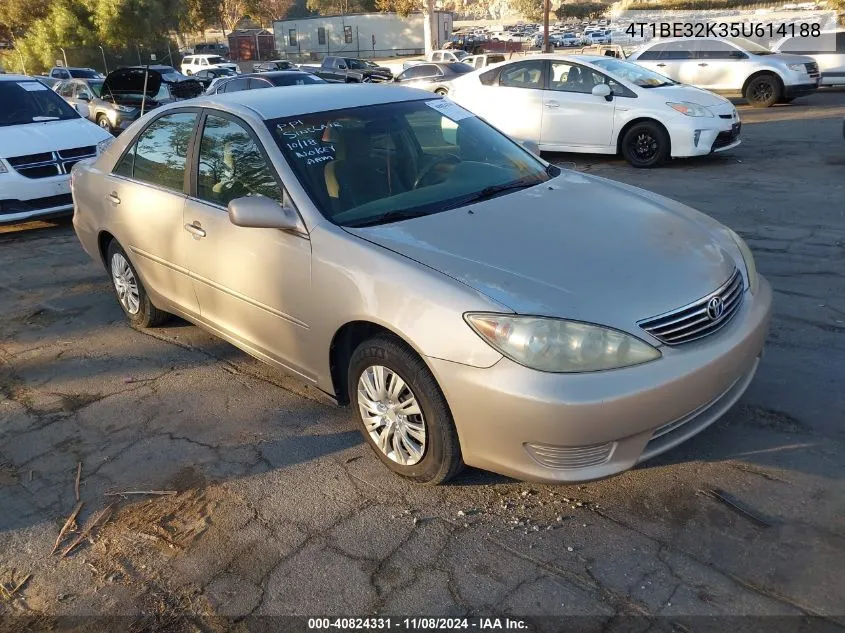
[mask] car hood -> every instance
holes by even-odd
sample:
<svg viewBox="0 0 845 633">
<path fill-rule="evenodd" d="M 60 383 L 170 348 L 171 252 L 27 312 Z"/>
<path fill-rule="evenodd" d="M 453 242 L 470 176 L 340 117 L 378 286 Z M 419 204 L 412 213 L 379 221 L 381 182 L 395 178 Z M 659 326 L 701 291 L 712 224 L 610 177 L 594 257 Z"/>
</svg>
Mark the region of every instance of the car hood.
<svg viewBox="0 0 845 633">
<path fill-rule="evenodd" d="M 99 127 L 86 119 L 76 118 L 67 120 L 38 122 L 18 125 L 0 127 L 0 157 L 5 158 L 15 156 L 42 153 L 65 149 L 94 145 L 112 136 Z"/>
<path fill-rule="evenodd" d="M 101 92 L 104 96 L 111 94 L 117 95 L 130 93 L 137 94 L 143 94 L 146 86 L 146 95 L 151 98 L 157 94 L 163 80 L 162 74 L 153 69 L 149 69 L 145 85 L 145 76 L 148 72 L 141 68 L 123 68 L 110 72 L 104 81 Z"/>
<path fill-rule="evenodd" d="M 677 85 L 663 86 L 656 88 L 643 89 L 650 94 L 654 94 L 667 101 L 680 102 L 686 101 L 709 107 L 730 104 L 729 100 L 706 90 L 683 84 Z"/>
<path fill-rule="evenodd" d="M 788 53 L 775 53 L 772 55 L 768 55 L 755 57 L 755 59 L 760 60 L 770 59 L 777 60 L 784 63 L 798 63 L 805 64 L 814 62 L 814 59 L 808 56 Z"/>
<path fill-rule="evenodd" d="M 710 218 L 674 201 L 625 185 L 564 170 L 560 176 L 538 186 L 459 209 L 380 226 L 347 229 L 350 233 L 410 258 L 462 282 L 518 313 L 561 317 L 596 322 L 636 333 L 636 322 L 680 307 L 711 293 L 729 278 L 741 257 L 726 228 Z"/>
</svg>

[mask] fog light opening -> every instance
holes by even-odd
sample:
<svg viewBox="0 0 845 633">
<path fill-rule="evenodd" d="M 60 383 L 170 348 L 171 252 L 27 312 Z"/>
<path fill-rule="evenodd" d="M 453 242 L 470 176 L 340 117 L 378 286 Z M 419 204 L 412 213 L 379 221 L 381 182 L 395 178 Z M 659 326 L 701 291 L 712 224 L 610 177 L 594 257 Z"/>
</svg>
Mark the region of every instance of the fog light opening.
<svg viewBox="0 0 845 633">
<path fill-rule="evenodd" d="M 701 130 L 695 130 L 694 133 L 694 144 L 697 148 L 698 147 L 701 133 Z"/>
</svg>

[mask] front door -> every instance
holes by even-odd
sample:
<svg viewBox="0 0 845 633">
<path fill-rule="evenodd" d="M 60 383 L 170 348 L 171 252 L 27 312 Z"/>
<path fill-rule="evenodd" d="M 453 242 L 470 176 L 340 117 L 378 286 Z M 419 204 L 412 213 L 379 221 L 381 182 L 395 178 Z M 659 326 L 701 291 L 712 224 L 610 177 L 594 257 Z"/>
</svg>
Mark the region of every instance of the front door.
<svg viewBox="0 0 845 633">
<path fill-rule="evenodd" d="M 608 147 L 613 137 L 615 103 L 616 99 L 608 101 L 603 97 L 593 95 L 592 90 L 596 84 L 609 82 L 605 76 L 589 68 L 566 61 L 551 60 L 548 89 L 544 91 L 542 128 L 540 142 L 542 148 L 552 150 L 561 146 L 592 147 Z"/>
<path fill-rule="evenodd" d="M 283 189 L 259 141 L 244 121 L 218 113 L 206 115 L 196 152 L 197 159 L 195 188 L 186 204 L 183 232 L 189 238 L 190 266 L 203 322 L 257 354 L 277 361 L 293 372 L 313 379 L 314 369 L 304 365 L 308 320 L 306 309 L 310 287 L 311 244 L 307 235 L 275 229 L 238 227 L 230 222 L 226 207 L 231 200 L 245 196 L 262 195 L 283 202 Z"/>
<path fill-rule="evenodd" d="M 187 252 L 188 238 L 183 228 L 184 189 L 187 151 L 198 116 L 197 110 L 164 114 L 149 125 L 117 163 L 112 173 L 104 181 L 105 186 L 101 203 L 114 219 L 118 238 L 148 289 L 184 311 L 194 314 L 199 312 L 197 301 L 187 267 Z"/>
</svg>

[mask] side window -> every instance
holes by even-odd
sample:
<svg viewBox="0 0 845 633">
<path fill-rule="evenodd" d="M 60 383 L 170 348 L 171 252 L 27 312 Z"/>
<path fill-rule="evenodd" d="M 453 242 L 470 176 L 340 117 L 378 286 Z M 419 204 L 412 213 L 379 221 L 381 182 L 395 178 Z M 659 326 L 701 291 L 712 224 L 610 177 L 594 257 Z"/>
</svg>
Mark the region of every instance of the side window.
<svg viewBox="0 0 845 633">
<path fill-rule="evenodd" d="M 665 43 L 665 49 L 662 51 L 659 59 L 662 60 L 681 61 L 693 59 L 692 43 L 684 40 L 674 41 L 676 42 Z"/>
<path fill-rule="evenodd" d="M 845 31 L 840 31 L 835 34 L 835 52 L 839 54 L 845 54 Z"/>
<path fill-rule="evenodd" d="M 90 100 L 92 97 L 91 93 L 87 85 L 83 84 L 79 84 L 76 86 L 75 95 L 79 98 L 81 98 Z"/>
<path fill-rule="evenodd" d="M 500 68 L 495 68 L 480 74 L 479 76 L 479 80 L 481 84 L 486 86 L 490 86 L 495 84 L 497 79 L 500 72 Z"/>
<path fill-rule="evenodd" d="M 289 29 L 288 36 L 288 44 L 291 48 L 297 46 L 297 38 L 296 29 Z"/>
<path fill-rule="evenodd" d="M 57 91 L 62 97 L 69 98 L 73 97 L 74 90 L 74 86 L 71 82 L 66 82 L 61 84 L 59 90 Z"/>
<path fill-rule="evenodd" d="M 666 44 L 657 44 L 644 51 L 639 55 L 637 59 L 644 61 L 654 60 L 658 60 L 663 52 L 666 48 Z"/>
<path fill-rule="evenodd" d="M 432 54 L 432 57 L 431 61 L 437 62 L 442 60 L 443 55 L 441 54 L 443 53 L 436 52 Z"/>
<path fill-rule="evenodd" d="M 317 31 L 318 37 L 318 44 L 321 45 L 325 45 L 326 43 L 326 31 L 325 27 L 318 27 Z"/>
<path fill-rule="evenodd" d="M 227 118 L 210 115 L 206 119 L 199 150 L 199 164 L 197 184 L 197 194 L 200 199 L 225 207 L 233 199 L 253 195 L 262 195 L 281 202 L 282 194 L 273 173 L 273 169 L 266 160 L 253 139 L 243 126 Z"/>
<path fill-rule="evenodd" d="M 477 68 L 482 68 L 484 65 L 484 58 L 482 57 L 478 57 L 474 62 L 474 67 Z"/>
<path fill-rule="evenodd" d="M 197 114 L 190 112 L 182 112 L 162 116 L 151 124 L 141 135 L 136 143 L 133 171 L 133 179 L 181 192 L 183 187 L 187 150 L 194 128 Z"/>
<path fill-rule="evenodd" d="M 725 59 L 738 58 L 737 53 L 740 51 L 726 43 L 714 40 L 703 40 L 696 43 L 695 50 L 696 58 L 701 59 Z"/>
<path fill-rule="evenodd" d="M 551 66 L 551 74 L 549 86 L 551 90 L 576 93 L 591 93 L 594 86 L 595 73 L 584 67 L 564 62 L 552 61 Z"/>
<path fill-rule="evenodd" d="M 261 79 L 253 78 L 249 80 L 249 89 L 251 90 L 256 89 L 260 89 L 273 87 L 271 83 Z"/>
<path fill-rule="evenodd" d="M 543 64 L 543 60 L 532 60 L 528 61 L 518 62 L 501 70 L 499 77 L 499 86 L 512 87 L 531 89 L 542 89 Z"/>
<path fill-rule="evenodd" d="M 228 81 L 224 84 L 218 92 L 223 92 L 228 93 L 246 90 L 249 88 L 248 82 L 249 82 L 248 78 L 239 78 Z"/>
</svg>

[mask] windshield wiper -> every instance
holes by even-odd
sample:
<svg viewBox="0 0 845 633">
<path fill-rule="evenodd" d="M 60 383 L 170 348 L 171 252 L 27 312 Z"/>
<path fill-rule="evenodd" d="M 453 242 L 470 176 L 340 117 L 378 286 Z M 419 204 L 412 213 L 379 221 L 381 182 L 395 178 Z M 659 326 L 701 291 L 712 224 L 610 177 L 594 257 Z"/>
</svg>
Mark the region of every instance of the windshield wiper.
<svg viewBox="0 0 845 633">
<path fill-rule="evenodd" d="M 34 116 L 36 117 L 32 117 L 32 121 L 35 122 L 40 122 L 60 120 L 60 117 L 52 116 Z"/>
<path fill-rule="evenodd" d="M 651 84 L 640 86 L 647 89 L 660 87 L 667 86 L 675 85 L 675 83 L 673 82 L 660 82 L 662 83 L 655 84 Z"/>
<path fill-rule="evenodd" d="M 349 223 L 344 226 L 351 228 L 359 228 L 387 223 L 429 215 L 430 211 L 410 210 L 393 210 L 373 218 L 369 218 L 356 222 Z"/>
<path fill-rule="evenodd" d="M 524 179 L 504 184 L 489 186 L 484 188 L 478 192 L 467 197 L 462 200 L 462 204 L 469 204 L 475 202 L 483 201 L 497 196 L 502 193 L 509 191 L 527 188 L 540 184 L 542 180 L 531 178 L 529 182 Z"/>
</svg>

